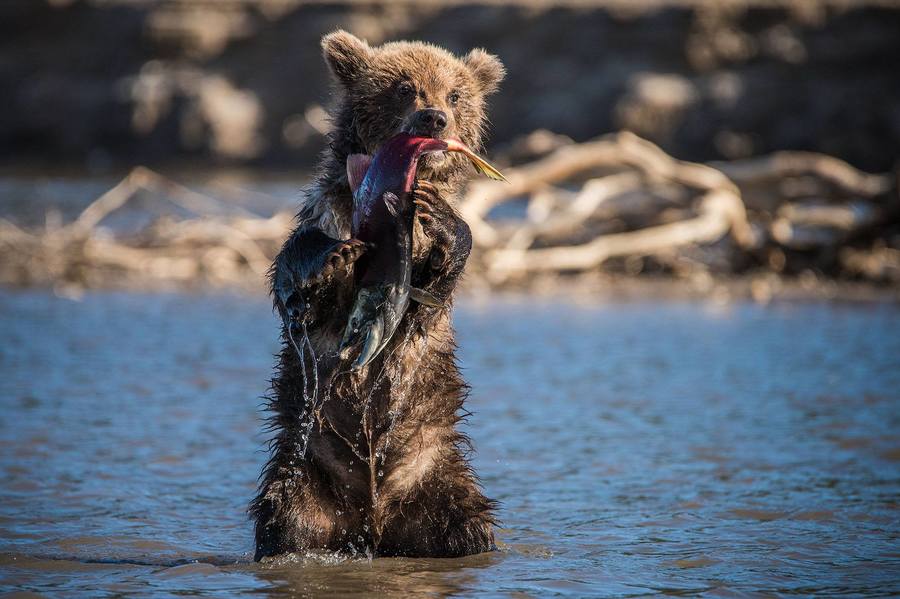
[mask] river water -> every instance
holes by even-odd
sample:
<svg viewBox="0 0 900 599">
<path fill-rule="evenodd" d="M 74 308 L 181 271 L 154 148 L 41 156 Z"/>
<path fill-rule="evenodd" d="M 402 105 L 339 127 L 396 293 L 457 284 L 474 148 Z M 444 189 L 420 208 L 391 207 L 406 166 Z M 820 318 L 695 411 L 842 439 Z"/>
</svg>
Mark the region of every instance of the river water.
<svg viewBox="0 0 900 599">
<path fill-rule="evenodd" d="M 235 295 L 90 293 L 78 302 L 35 291 L 1 291 L 0 307 L 0 591 L 30 591 L 49 596 L 200 595 L 397 596 L 608 596 L 673 595 L 744 596 L 760 594 L 900 595 L 900 308 L 888 304 L 788 303 L 768 305 L 652 301 L 588 304 L 571 300 L 506 297 L 461 300 L 455 311 L 463 368 L 473 388 L 469 431 L 477 449 L 474 461 L 489 496 L 502 500 L 499 551 L 458 560 L 344 559 L 326 555 L 289 556 L 264 565 L 252 563 L 252 530 L 245 511 L 265 456 L 260 407 L 276 350 L 276 322 L 266 298 Z"/>
</svg>

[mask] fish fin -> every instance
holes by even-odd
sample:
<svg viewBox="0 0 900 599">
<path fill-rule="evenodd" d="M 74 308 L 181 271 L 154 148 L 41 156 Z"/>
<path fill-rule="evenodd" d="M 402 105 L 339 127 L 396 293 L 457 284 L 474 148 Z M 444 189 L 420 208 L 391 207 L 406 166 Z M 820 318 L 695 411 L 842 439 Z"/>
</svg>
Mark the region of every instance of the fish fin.
<svg viewBox="0 0 900 599">
<path fill-rule="evenodd" d="M 434 307 L 443 307 L 443 303 L 438 300 L 434 295 L 420 288 L 410 287 L 410 298 L 415 301 L 421 304 Z"/>
<path fill-rule="evenodd" d="M 350 154 L 347 158 L 346 166 L 347 172 L 347 177 L 352 193 L 355 193 L 362 183 L 372 159 L 371 156 L 364 154 Z"/>
<path fill-rule="evenodd" d="M 394 218 L 398 218 L 400 213 L 400 198 L 392 192 L 388 191 L 383 194 L 383 200 L 389 212 Z"/>
</svg>

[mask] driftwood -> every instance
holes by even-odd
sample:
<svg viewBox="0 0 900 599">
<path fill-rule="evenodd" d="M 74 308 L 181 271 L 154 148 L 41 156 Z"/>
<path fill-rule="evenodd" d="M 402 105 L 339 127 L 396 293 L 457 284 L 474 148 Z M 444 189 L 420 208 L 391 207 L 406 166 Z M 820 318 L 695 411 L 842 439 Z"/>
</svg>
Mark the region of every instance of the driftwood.
<svg viewBox="0 0 900 599">
<path fill-rule="evenodd" d="M 841 205 L 829 205 L 821 202 L 793 203 L 786 203 L 778 211 L 778 216 L 771 226 L 772 237 L 783 246 L 794 249 L 808 249 L 825 246 L 837 246 L 845 240 L 858 232 L 874 225 L 883 220 L 882 210 L 872 202 L 865 202 L 857 200 Z"/>
<path fill-rule="evenodd" d="M 506 174 L 510 185 L 502 186 L 481 182 L 471 186 L 462 203 L 460 210 L 472 227 L 475 244 L 487 249 L 485 256 L 488 279 L 500 283 L 511 275 L 534 271 L 564 271 L 593 269 L 613 256 L 642 255 L 688 244 L 711 243 L 729 232 L 741 247 L 750 248 L 756 243 L 738 189 L 722 172 L 705 165 L 675 160 L 656 146 L 629 133 L 621 133 L 613 137 L 578 145 L 563 146 L 538 161 Z M 649 182 L 669 182 L 701 191 L 696 217 L 682 222 L 651 226 L 638 231 L 600 236 L 587 243 L 568 247 L 529 249 L 522 242 L 523 237 L 532 241 L 547 229 L 558 233 L 562 226 L 577 227 L 601 204 L 616 194 L 635 189 L 641 180 Z M 640 173 L 640 179 L 633 172 L 615 174 L 599 179 L 591 179 L 562 215 L 526 229 L 526 233 L 512 236 L 510 243 L 502 244 L 498 232 L 485 219 L 490 209 L 502 202 L 542 190 L 548 186 L 601 168 L 630 168 Z"/>
<path fill-rule="evenodd" d="M 843 161 L 818 154 L 782 152 L 769 156 L 724 163 L 699 164 L 674 159 L 658 147 L 628 132 L 581 143 L 544 133 L 514 147 L 514 155 L 540 156 L 524 164 L 504 170 L 509 184 L 476 180 L 466 189 L 458 208 L 472 228 L 474 245 L 469 269 L 473 278 L 497 285 L 526 280 L 532 273 L 562 273 L 621 269 L 630 275 L 649 265 L 678 277 L 701 273 L 736 274 L 755 269 L 787 273 L 813 269 L 821 274 L 900 283 L 898 237 L 898 203 L 895 177 L 862 173 Z M 293 206 L 268 218 L 254 215 L 222 199 L 197 192 L 141 166 L 93 202 L 68 224 L 49 222 L 43 229 L 26 230 L 10 220 L 0 218 L 0 281 L 9 284 L 44 284 L 83 287 L 103 286 L 212 285 L 259 285 L 293 221 Z M 162 215 L 135 233 L 120 233 L 103 226 L 110 214 L 129 209 L 137 196 L 151 200 Z M 511 205 L 504 219 L 495 215 L 505 203 Z M 165 215 L 165 205 L 177 207 L 180 215 Z M 218 189 L 224 197 L 244 192 Z"/>
<path fill-rule="evenodd" d="M 714 167 L 723 172 L 738 185 L 760 184 L 805 174 L 812 175 L 841 187 L 849 193 L 870 197 L 886 193 L 892 188 L 893 183 L 889 175 L 875 175 L 859 171 L 844 161 L 827 155 L 805 152 L 778 152 L 768 156 L 742 160 L 729 163 L 714 162 Z"/>
<path fill-rule="evenodd" d="M 40 231 L 25 231 L 7 219 L 0 219 L 0 246 L 6 254 L 0 266 L 0 281 L 16 284 L 41 283 L 90 286 L 122 283 L 139 286 L 146 282 L 161 281 L 188 283 L 238 284 L 247 281 L 249 275 L 260 278 L 267 272 L 273 251 L 283 237 L 291 219 L 286 214 L 264 219 L 216 199 L 194 191 L 144 167 L 136 167 L 120 182 L 85 208 L 73 222 L 59 227 L 52 226 Z M 164 218 L 158 220 L 137 234 L 119 239 L 101 226 L 104 220 L 115 212 L 125 209 L 140 192 L 148 192 L 159 203 L 171 203 L 193 214 L 194 218 L 176 221 Z"/>
<path fill-rule="evenodd" d="M 539 160 L 508 171 L 509 186 L 480 181 L 471 185 L 462 202 L 461 211 L 471 225 L 482 271 L 492 283 L 502 283 L 535 272 L 592 271 L 615 257 L 655 257 L 660 264 L 673 265 L 672 253 L 719 245 L 725 239 L 733 248 L 730 274 L 755 263 L 768 267 L 778 265 L 779 272 L 810 267 L 809 255 L 789 265 L 783 251 L 823 252 L 832 259 L 831 267 L 854 275 L 895 270 L 846 266 L 860 264 L 860 258 L 833 263 L 834 249 L 873 232 L 897 221 L 896 183 L 891 176 L 867 174 L 836 158 L 804 152 L 781 152 L 765 157 L 707 165 L 675 160 L 656 146 L 627 132 L 581 144 L 564 144 L 556 137 L 553 148 Z M 525 200 L 529 219 L 519 222 L 493 223 L 490 214 L 499 204 Z M 624 230 L 610 232 L 591 220 L 607 224 L 630 216 L 624 206 L 635 206 L 635 192 L 643 192 L 643 212 Z M 652 193 L 661 185 L 685 192 L 669 207 Z M 746 190 L 767 200 L 750 211 L 743 195 Z M 703 260 L 693 257 L 690 264 L 703 269 Z M 673 212 L 682 216 L 675 221 L 665 217 Z M 829 192 L 830 198 L 814 197 Z M 672 273 L 685 274 L 681 267 Z"/>
<path fill-rule="evenodd" d="M 494 280 L 502 281 L 502 276 L 508 272 L 589 270 L 616 256 L 645 255 L 683 245 L 709 243 L 714 242 L 730 231 L 735 213 L 734 197 L 720 190 L 713 190 L 702 198 L 697 217 L 679 222 L 651 227 L 632 232 L 599 236 L 592 241 L 581 245 L 526 250 L 516 249 L 502 249 L 489 251 L 486 256 L 489 266 L 489 275 Z"/>
</svg>

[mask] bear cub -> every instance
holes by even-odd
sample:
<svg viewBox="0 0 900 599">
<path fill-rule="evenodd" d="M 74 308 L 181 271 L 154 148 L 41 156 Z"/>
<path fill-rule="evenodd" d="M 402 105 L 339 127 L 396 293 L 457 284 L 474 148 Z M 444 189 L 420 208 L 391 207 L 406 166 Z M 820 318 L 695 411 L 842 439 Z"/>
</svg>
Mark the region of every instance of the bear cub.
<svg viewBox="0 0 900 599">
<path fill-rule="evenodd" d="M 255 521 L 256 559 L 295 551 L 322 550 L 381 556 L 452 557 L 492 550 L 495 502 L 485 497 L 468 461 L 469 439 L 457 430 L 468 389 L 458 369 L 450 313 L 453 292 L 471 249 L 470 230 L 454 208 L 454 195 L 474 172 L 465 156 L 447 153 L 427 156 L 419 166 L 415 192 L 413 284 L 441 300 L 443 307 L 412 304 L 387 347 L 368 365 L 356 372 L 349 369 L 354 356 L 342 361 L 337 350 L 355 297 L 354 263 L 368 248 L 350 237 L 352 197 L 346 174 L 346 158 L 353 153 L 374 154 L 381 144 L 399 132 L 443 138 L 453 136 L 478 152 L 486 124 L 485 98 L 496 90 L 505 70 L 497 58 L 478 48 L 459 58 L 433 45 L 417 42 L 394 42 L 375 47 L 342 30 L 322 38 L 323 55 L 337 85 L 332 128 L 315 183 L 307 190 L 294 229 L 271 268 L 273 302 L 283 321 L 281 350 L 270 396 L 271 453 L 250 511 Z"/>
</svg>

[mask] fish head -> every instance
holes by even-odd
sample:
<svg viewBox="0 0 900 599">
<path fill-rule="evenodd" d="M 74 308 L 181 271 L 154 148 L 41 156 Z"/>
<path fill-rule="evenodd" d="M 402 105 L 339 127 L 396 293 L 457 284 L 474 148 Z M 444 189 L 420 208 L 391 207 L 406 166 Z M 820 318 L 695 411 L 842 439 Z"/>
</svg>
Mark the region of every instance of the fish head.
<svg viewBox="0 0 900 599">
<path fill-rule="evenodd" d="M 379 285 L 360 289 L 349 317 L 348 322 L 339 350 L 339 357 L 344 360 L 350 359 L 355 348 L 361 345 L 361 349 L 352 366 L 352 370 L 358 370 L 366 366 L 380 354 L 392 337 L 408 305 L 409 289 L 392 285 Z"/>
</svg>

